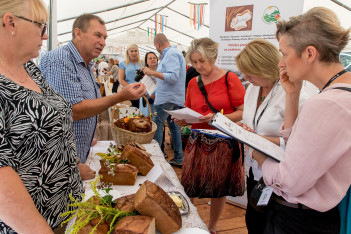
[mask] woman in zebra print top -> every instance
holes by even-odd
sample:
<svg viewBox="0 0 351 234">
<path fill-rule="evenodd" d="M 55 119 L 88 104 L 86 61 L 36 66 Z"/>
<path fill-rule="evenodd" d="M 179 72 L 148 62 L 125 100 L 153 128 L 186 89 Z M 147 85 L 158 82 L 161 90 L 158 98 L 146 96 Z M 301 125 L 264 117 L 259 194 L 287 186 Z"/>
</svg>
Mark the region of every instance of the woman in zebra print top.
<svg viewBox="0 0 351 234">
<path fill-rule="evenodd" d="M 52 229 L 58 227 L 63 220 L 60 216 L 66 209 L 69 202 L 69 194 L 76 198 L 80 198 L 83 189 L 77 165 L 77 157 L 72 126 L 72 112 L 70 104 L 50 87 L 45 80 L 40 71 L 30 59 L 37 57 L 43 40 L 47 40 L 46 25 L 48 14 L 44 4 L 41 0 L 8 0 L 0 2 L 0 134 L 0 233 L 52 233 Z"/>
</svg>

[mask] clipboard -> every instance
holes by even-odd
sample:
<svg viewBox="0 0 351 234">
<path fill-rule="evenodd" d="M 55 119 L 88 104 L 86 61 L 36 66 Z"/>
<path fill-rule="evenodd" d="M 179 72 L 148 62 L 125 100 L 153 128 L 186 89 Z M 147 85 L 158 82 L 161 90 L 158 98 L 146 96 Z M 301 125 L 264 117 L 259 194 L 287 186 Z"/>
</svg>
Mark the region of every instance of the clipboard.
<svg viewBox="0 0 351 234">
<path fill-rule="evenodd" d="M 239 141 L 249 146 L 271 158 L 279 162 L 283 161 L 285 157 L 285 153 L 283 149 L 275 144 L 264 138 L 256 134 L 246 130 L 235 123 L 220 113 L 216 113 L 213 117 L 209 124 L 213 127 Z"/>
</svg>

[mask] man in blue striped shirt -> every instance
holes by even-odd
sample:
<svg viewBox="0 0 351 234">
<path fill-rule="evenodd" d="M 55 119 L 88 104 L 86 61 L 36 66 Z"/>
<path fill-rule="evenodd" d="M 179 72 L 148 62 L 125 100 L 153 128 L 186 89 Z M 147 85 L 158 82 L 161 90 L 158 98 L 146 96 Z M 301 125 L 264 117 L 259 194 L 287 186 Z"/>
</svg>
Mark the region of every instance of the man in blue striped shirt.
<svg viewBox="0 0 351 234">
<path fill-rule="evenodd" d="M 39 66 L 46 79 L 52 87 L 72 104 L 73 118 L 74 122 L 73 124 L 76 142 L 78 156 L 81 162 L 85 163 L 89 153 L 97 122 L 97 115 L 117 103 L 127 100 L 138 100 L 146 91 L 144 84 L 138 83 L 130 84 L 120 92 L 105 97 L 101 97 L 100 92 L 100 86 L 97 82 L 93 73 L 92 66 L 92 59 L 99 56 L 106 44 L 107 32 L 104 21 L 97 16 L 90 14 L 83 14 L 76 19 L 73 25 L 73 39 L 66 45 L 49 52 L 42 59 Z M 79 168 L 83 179 L 87 179 L 94 178 L 95 174 L 88 166 L 80 163 Z"/>
<path fill-rule="evenodd" d="M 157 50 L 162 56 L 156 71 L 153 71 L 146 67 L 142 68 L 144 74 L 152 76 L 159 79 L 155 94 L 155 101 L 154 103 L 157 114 L 154 118 L 154 121 L 157 125 L 157 129 L 154 138 L 161 146 L 163 137 L 163 129 L 164 123 L 167 119 L 168 126 L 171 132 L 174 151 L 174 159 L 172 159 L 168 162 L 172 165 L 182 167 L 183 155 L 180 128 L 171 120 L 171 116 L 163 110 L 175 110 L 184 107 L 185 97 L 186 62 L 181 52 L 177 50 L 176 46 L 171 46 L 167 38 L 164 34 L 160 33 L 154 37 L 154 44 Z"/>
</svg>

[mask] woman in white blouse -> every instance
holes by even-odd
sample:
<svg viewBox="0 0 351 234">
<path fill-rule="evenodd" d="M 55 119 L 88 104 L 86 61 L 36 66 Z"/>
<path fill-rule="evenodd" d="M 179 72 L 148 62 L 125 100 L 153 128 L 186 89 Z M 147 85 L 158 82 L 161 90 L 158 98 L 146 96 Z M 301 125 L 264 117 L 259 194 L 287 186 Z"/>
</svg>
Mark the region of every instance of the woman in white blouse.
<svg viewBox="0 0 351 234">
<path fill-rule="evenodd" d="M 236 63 L 238 68 L 244 75 L 245 80 L 250 82 L 245 94 L 243 118 L 242 122 L 254 130 L 257 134 L 261 135 L 281 147 L 285 147 L 284 140 L 279 135 L 278 131 L 284 120 L 285 106 L 285 92 L 279 80 L 279 69 L 278 65 L 281 57 L 280 53 L 276 47 L 271 43 L 263 39 L 257 39 L 250 42 L 236 57 Z M 266 213 L 257 211 L 248 203 L 246 213 L 246 222 L 249 233 L 263 233 L 266 225 Z M 260 167 L 254 159 L 248 155 L 248 151 L 245 151 L 245 171 L 247 178 L 247 196 L 249 197 L 252 190 L 256 183 L 262 176 L 262 172 Z M 300 99 L 300 105 L 302 100 L 306 99 L 305 93 Z"/>
</svg>

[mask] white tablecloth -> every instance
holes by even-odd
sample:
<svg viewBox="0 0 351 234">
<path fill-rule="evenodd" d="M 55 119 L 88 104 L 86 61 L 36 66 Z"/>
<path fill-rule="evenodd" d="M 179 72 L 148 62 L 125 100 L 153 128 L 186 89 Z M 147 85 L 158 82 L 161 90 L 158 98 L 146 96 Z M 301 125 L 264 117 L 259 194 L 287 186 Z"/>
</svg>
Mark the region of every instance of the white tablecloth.
<svg viewBox="0 0 351 234">
<path fill-rule="evenodd" d="M 177 176 L 173 169 L 165 159 L 163 154 L 157 142 L 154 140 L 149 144 L 143 144 L 147 151 L 152 154 L 151 159 L 155 164 L 159 164 L 167 175 L 163 174 L 157 179 L 155 183 L 167 192 L 173 191 L 177 191 L 183 194 L 183 196 L 187 199 L 189 206 L 189 213 L 185 215 L 182 215 L 182 228 L 199 228 L 208 231 L 206 226 L 198 214 L 196 207 L 191 203 L 189 198 L 185 193 L 183 188 L 179 181 Z M 116 144 L 111 141 L 99 141 L 95 146 L 91 148 L 86 164 L 88 164 L 92 169 L 96 171 L 98 177 L 98 172 L 101 167 L 99 160 L 102 159 L 94 154 L 100 152 L 105 154 L 110 143 Z M 134 193 L 138 190 L 140 186 L 146 179 L 146 177 L 139 174 L 138 175 L 136 182 L 134 186 L 124 186 L 116 185 L 112 186 L 113 190 L 117 190 L 122 196 L 127 195 Z M 83 183 L 86 191 L 91 190 L 91 185 L 90 187 L 89 181 L 94 181 L 92 180 L 82 182 Z"/>
</svg>

